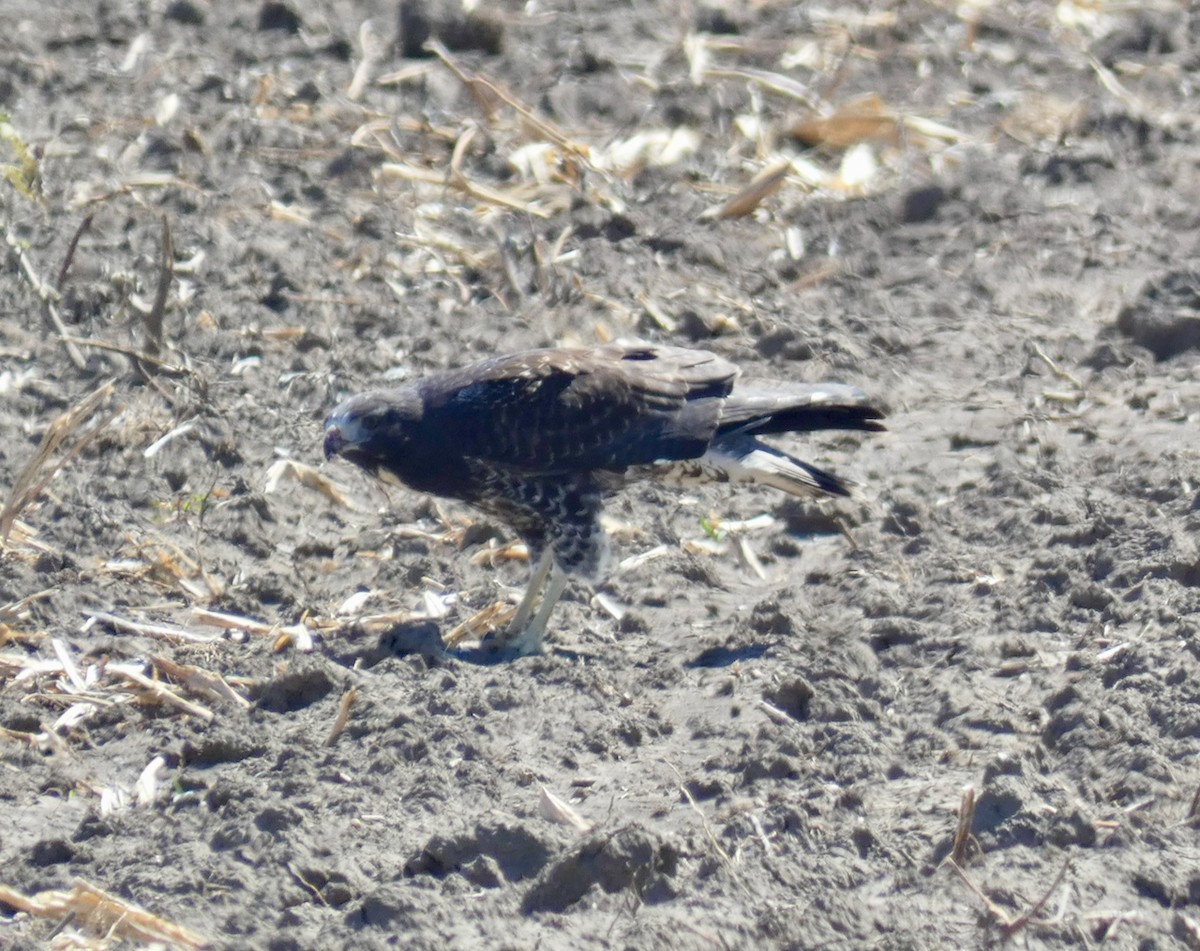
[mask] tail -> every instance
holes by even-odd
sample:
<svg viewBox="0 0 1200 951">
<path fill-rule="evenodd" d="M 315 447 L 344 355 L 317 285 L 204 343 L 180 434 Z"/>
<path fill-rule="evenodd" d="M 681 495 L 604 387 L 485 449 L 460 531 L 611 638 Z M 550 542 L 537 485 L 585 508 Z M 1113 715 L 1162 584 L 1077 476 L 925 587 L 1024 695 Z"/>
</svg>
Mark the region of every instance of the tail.
<svg viewBox="0 0 1200 951">
<path fill-rule="evenodd" d="M 850 496 L 849 484 L 838 476 L 789 455 L 742 432 L 716 439 L 701 461 L 723 481 L 768 485 L 794 496 L 807 497 L 827 495 Z"/>
<path fill-rule="evenodd" d="M 737 433 L 764 434 L 829 430 L 881 431 L 886 428 L 878 421 L 885 417 L 883 410 L 869 402 L 867 395 L 855 387 L 837 383 L 805 384 L 780 382 L 737 385 L 724 402 L 716 439 Z"/>
</svg>

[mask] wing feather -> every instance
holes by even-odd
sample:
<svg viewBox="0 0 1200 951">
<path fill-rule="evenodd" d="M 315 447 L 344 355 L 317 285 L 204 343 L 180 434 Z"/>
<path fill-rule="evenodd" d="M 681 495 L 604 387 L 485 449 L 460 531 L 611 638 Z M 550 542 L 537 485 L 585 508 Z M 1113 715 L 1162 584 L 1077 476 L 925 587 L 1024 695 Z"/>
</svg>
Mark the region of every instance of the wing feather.
<svg viewBox="0 0 1200 951">
<path fill-rule="evenodd" d="M 721 401 L 729 394 L 738 371 L 731 363 L 709 352 L 643 344 L 616 344 L 594 349 L 547 349 L 499 357 L 463 370 L 429 377 L 421 385 L 426 422 L 453 436 L 456 451 L 489 464 L 546 474 L 623 467 L 667 459 L 694 458 L 706 451 L 719 421 Z"/>
</svg>

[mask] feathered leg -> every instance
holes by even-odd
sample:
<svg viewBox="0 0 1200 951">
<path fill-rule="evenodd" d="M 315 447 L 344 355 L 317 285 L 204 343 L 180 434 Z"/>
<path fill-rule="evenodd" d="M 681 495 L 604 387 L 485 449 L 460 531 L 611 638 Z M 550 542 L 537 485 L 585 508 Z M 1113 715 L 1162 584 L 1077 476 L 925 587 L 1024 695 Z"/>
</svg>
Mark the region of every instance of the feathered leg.
<svg viewBox="0 0 1200 951">
<path fill-rule="evenodd" d="M 589 578 L 602 577 L 608 554 L 608 539 L 597 520 L 602 498 L 586 479 L 582 478 L 572 484 L 546 480 L 520 484 L 517 488 L 525 493 L 528 508 L 512 506 L 502 513 L 524 539 L 531 552 L 537 552 L 530 582 L 505 633 L 502 643 L 518 655 L 541 653 L 548 621 L 568 582 L 568 573 Z M 535 614 L 533 609 L 540 593 L 542 601 Z"/>
</svg>

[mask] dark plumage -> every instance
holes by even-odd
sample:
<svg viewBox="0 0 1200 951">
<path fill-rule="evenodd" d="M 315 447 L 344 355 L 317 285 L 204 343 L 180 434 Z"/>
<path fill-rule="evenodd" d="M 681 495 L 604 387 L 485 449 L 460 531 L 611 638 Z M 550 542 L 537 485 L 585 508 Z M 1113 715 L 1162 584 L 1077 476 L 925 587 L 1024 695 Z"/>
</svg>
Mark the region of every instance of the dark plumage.
<svg viewBox="0 0 1200 951">
<path fill-rule="evenodd" d="M 635 343 L 599 347 L 541 349 L 497 357 L 457 370 L 433 374 L 410 386 L 355 395 L 341 403 L 325 421 L 325 456 L 340 455 L 377 476 L 427 493 L 464 500 L 509 524 L 528 546 L 535 572 L 506 636 L 518 653 L 538 652 L 549 614 L 572 573 L 594 579 L 601 576 L 609 549 L 598 519 L 603 495 L 641 478 L 676 484 L 714 481 L 766 483 L 793 495 L 847 495 L 843 481 L 758 440 L 760 435 L 835 429 L 878 431 L 883 413 L 858 389 L 841 384 L 735 383 L 739 372 L 732 363 L 708 351 Z M 535 617 L 532 606 L 543 587 L 546 595 Z"/>
</svg>

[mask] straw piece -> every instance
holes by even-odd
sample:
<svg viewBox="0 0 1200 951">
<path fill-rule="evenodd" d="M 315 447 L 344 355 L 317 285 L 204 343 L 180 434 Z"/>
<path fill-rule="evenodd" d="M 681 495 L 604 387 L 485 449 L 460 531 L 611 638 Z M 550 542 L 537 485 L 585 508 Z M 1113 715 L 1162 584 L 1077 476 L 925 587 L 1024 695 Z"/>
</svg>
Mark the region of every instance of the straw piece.
<svg viewBox="0 0 1200 951">
<path fill-rule="evenodd" d="M 166 943 L 182 948 L 202 949 L 210 946 L 208 940 L 196 932 L 160 917 L 124 899 L 106 892 L 77 877 L 71 891 L 45 891 L 27 896 L 7 886 L 0 885 L 0 901 L 11 907 L 37 917 L 63 920 L 73 915 L 73 921 L 92 934 L 107 938 L 126 939 L 148 943 L 153 942 Z"/>
<path fill-rule="evenodd" d="M 215 719 L 215 714 L 207 708 L 178 695 L 163 684 L 155 681 L 126 665 L 116 665 L 110 664 L 108 670 L 142 688 L 155 700 L 176 707 L 182 711 L 201 718 L 209 722 Z"/>
<path fill-rule="evenodd" d="M 49 465 L 51 458 L 113 395 L 114 386 L 112 381 L 108 381 L 86 396 L 52 422 L 45 433 L 36 453 L 19 473 L 13 483 L 8 500 L 0 514 L 0 544 L 6 545 L 15 519 L 45 488 L 58 472 L 77 456 L 124 408 L 114 409 L 89 431 L 80 435 L 73 445 L 69 446 L 53 465 Z"/>
<path fill-rule="evenodd" d="M 777 191 L 782 185 L 791 166 L 791 160 L 782 159 L 763 169 L 741 190 L 722 205 L 707 210 L 700 215 L 701 219 L 712 218 L 721 219 L 740 218 L 750 214 L 765 200 Z"/>
</svg>

